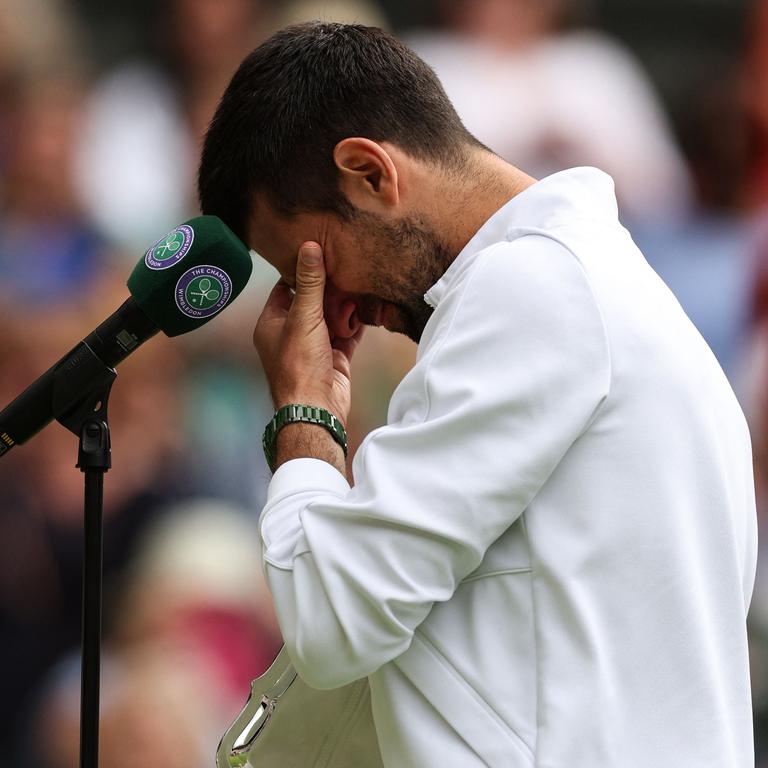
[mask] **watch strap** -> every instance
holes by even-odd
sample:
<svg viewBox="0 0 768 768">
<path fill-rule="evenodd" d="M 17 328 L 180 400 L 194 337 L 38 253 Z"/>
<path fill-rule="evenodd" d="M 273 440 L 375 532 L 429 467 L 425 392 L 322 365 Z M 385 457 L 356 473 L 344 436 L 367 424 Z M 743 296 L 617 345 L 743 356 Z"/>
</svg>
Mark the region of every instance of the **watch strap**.
<svg viewBox="0 0 768 768">
<path fill-rule="evenodd" d="M 285 426 L 292 423 L 309 423 L 324 427 L 341 447 L 346 459 L 348 451 L 347 436 L 346 431 L 340 420 L 327 410 L 321 407 L 302 404 L 287 404 L 278 409 L 272 419 L 267 425 L 263 434 L 262 443 L 265 457 L 270 470 L 274 473 L 276 461 L 276 442 L 278 432 Z"/>
</svg>

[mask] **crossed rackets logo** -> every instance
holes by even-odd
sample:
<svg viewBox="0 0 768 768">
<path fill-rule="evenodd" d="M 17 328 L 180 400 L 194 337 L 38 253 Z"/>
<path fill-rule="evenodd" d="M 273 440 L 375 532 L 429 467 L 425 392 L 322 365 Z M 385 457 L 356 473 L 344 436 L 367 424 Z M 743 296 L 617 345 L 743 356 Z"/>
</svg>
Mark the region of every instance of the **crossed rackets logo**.
<svg viewBox="0 0 768 768">
<path fill-rule="evenodd" d="M 212 279 L 208 277 L 201 277 L 191 282 L 186 291 L 186 295 L 190 303 L 201 309 L 205 309 L 215 304 L 218 300 L 221 294 L 221 285 L 218 280 Z M 215 281 L 218 287 L 213 286 Z"/>
<path fill-rule="evenodd" d="M 171 257 L 178 252 L 184 240 L 182 234 L 178 232 L 173 232 L 168 235 L 165 241 L 156 246 L 153 250 L 153 257 L 159 261 L 163 261 Z"/>
<path fill-rule="evenodd" d="M 176 304 L 179 310 L 188 317 L 196 319 L 208 318 L 220 311 L 229 301 L 232 295 L 233 285 L 231 277 L 223 270 L 216 266 L 203 264 L 189 269 L 179 278 L 174 292 Z"/>
<path fill-rule="evenodd" d="M 171 268 L 185 257 L 190 250 L 194 240 L 194 230 L 189 224 L 182 224 L 157 241 L 147 252 L 144 260 L 147 267 L 153 270 L 162 270 Z"/>
</svg>

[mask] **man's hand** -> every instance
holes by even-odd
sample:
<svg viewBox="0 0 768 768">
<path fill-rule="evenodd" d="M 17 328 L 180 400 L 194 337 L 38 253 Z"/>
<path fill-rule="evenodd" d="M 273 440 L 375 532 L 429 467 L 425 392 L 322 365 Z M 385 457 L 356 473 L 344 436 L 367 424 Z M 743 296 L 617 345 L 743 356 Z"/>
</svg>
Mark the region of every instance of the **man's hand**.
<svg viewBox="0 0 768 768">
<path fill-rule="evenodd" d="M 301 246 L 297 263 L 295 293 L 282 280 L 274 287 L 258 320 L 254 334 L 254 342 L 268 380 L 275 409 L 292 402 L 322 407 L 328 410 L 346 426 L 351 402 L 350 360 L 362 333 L 362 327 L 352 338 L 331 338 L 324 316 L 325 267 L 321 247 L 315 242 L 306 242 Z M 302 444 L 299 456 L 313 453 L 308 443 L 322 442 L 318 453 L 327 453 L 327 440 L 333 441 L 332 437 L 322 438 L 323 427 L 298 424 L 285 427 L 278 438 L 278 464 L 287 459 L 284 454 L 293 452 L 285 444 L 282 433 L 295 436 L 295 441 Z M 328 460 L 325 454 L 318 457 Z"/>
</svg>

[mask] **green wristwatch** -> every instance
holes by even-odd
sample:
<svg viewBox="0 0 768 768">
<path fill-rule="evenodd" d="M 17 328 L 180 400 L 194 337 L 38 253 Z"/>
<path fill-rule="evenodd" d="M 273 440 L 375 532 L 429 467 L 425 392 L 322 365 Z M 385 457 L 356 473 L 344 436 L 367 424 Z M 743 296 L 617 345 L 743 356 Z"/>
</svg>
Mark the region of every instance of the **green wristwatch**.
<svg viewBox="0 0 768 768">
<path fill-rule="evenodd" d="M 279 430 L 287 424 L 301 422 L 314 424 L 324 427 L 341 447 L 346 459 L 348 451 L 347 436 L 343 425 L 334 415 L 325 409 L 320 407 L 298 404 L 290 404 L 280 407 L 264 430 L 262 441 L 265 458 L 271 471 L 275 472 L 276 452 L 276 440 Z"/>
</svg>

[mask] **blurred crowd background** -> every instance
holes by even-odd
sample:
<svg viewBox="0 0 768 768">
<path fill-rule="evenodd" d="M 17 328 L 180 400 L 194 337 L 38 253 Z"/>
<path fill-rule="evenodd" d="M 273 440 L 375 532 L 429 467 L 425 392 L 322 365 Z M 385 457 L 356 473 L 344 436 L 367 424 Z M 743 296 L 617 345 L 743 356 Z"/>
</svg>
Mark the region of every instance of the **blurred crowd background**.
<svg viewBox="0 0 768 768">
<path fill-rule="evenodd" d="M 279 26 L 314 17 L 387 27 L 415 48 L 435 68 L 468 127 L 495 152 L 537 177 L 574 165 L 596 165 L 614 176 L 624 222 L 708 341 L 741 399 L 752 428 L 760 519 L 765 539 L 768 497 L 768 0 L 412 0 L 313 2 L 229 0 L 0 0 L 0 409 L 123 301 L 128 271 L 157 237 L 197 212 L 194 184 L 201 138 L 224 87 L 242 57 Z M 174 341 L 159 337 L 121 365 L 110 403 L 114 466 L 105 480 L 105 602 L 101 764 L 106 768 L 211 766 L 218 738 L 246 699 L 249 681 L 264 670 L 282 644 L 260 573 L 256 523 L 269 477 L 259 440 L 272 409 L 250 335 L 276 273 L 258 261 L 248 292 L 214 324 Z M 0 766 L 68 768 L 77 765 L 78 741 L 82 476 L 75 468 L 77 440 L 56 423 L 0 460 Z M 414 359 L 415 347 L 403 338 L 370 332 L 355 361 L 355 401 L 350 427 L 353 451 L 366 432 L 385 421 L 388 396 Z M 768 766 L 768 559 L 761 558 L 750 624 L 758 765 Z"/>
</svg>

